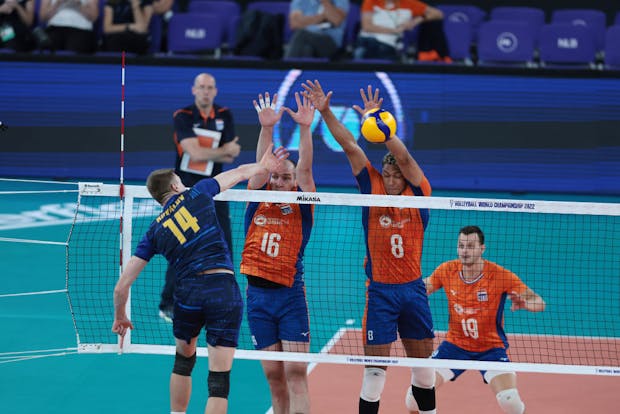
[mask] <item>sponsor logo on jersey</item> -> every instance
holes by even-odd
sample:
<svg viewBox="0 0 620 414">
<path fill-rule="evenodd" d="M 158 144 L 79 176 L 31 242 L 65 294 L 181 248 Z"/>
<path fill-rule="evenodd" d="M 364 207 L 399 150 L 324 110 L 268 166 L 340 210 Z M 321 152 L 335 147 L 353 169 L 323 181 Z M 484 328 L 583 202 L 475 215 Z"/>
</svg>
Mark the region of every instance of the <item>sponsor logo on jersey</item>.
<svg viewBox="0 0 620 414">
<path fill-rule="evenodd" d="M 477 297 L 479 302 L 487 302 L 488 300 L 488 294 L 486 290 L 482 289 L 477 292 Z"/>
<path fill-rule="evenodd" d="M 224 120 L 222 119 L 215 119 L 216 126 L 216 130 L 218 131 L 222 131 L 224 128 Z"/>
<path fill-rule="evenodd" d="M 381 227 L 386 228 L 390 227 L 392 225 L 392 221 L 390 217 L 385 215 L 382 215 L 379 219 L 379 223 Z"/>
<path fill-rule="evenodd" d="M 284 215 L 292 214 L 293 212 L 293 210 L 290 204 L 284 204 L 279 206 L 282 213 Z"/>
<path fill-rule="evenodd" d="M 263 215 L 258 215 L 254 217 L 254 223 L 258 226 L 264 226 L 267 222 L 267 218 Z"/>
</svg>

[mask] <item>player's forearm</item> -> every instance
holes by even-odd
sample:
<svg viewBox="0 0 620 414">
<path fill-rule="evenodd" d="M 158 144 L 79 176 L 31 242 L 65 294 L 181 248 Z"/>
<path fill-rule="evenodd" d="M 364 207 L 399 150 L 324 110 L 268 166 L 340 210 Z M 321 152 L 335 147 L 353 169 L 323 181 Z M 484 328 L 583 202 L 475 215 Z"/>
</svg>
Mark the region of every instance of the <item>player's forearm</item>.
<svg viewBox="0 0 620 414">
<path fill-rule="evenodd" d="M 274 127 L 272 126 L 266 127 L 262 125 L 257 145 L 256 157 L 256 161 L 259 162 L 262 158 L 270 144 L 272 144 L 273 140 L 273 131 Z"/>
<path fill-rule="evenodd" d="M 218 181 L 221 191 L 224 191 L 234 186 L 240 182 L 249 180 L 251 177 L 269 173 L 268 169 L 258 163 L 253 163 L 251 164 L 243 164 L 234 169 L 223 172 L 214 177 Z"/>
<path fill-rule="evenodd" d="M 230 158 L 232 157 L 227 153 L 223 147 L 212 148 L 200 147 L 196 147 L 198 148 L 193 148 L 186 152 L 189 154 L 191 161 L 198 162 L 207 162 L 209 161 L 222 163 L 231 162 Z"/>
<path fill-rule="evenodd" d="M 297 175 L 305 175 L 312 174 L 313 152 L 313 146 L 310 127 L 309 125 L 300 125 L 300 134 L 299 155 L 299 159 L 297 165 Z"/>
<path fill-rule="evenodd" d="M 394 156 L 399 167 L 404 176 L 413 184 L 417 186 L 422 182 L 423 176 L 423 172 L 402 141 L 395 135 L 391 140 L 386 141 L 386 147 Z"/>
<path fill-rule="evenodd" d="M 357 146 L 355 139 L 352 134 L 335 116 L 331 109 L 327 108 L 326 110 L 320 112 L 323 120 L 327 125 L 329 130 L 339 144 L 345 152 L 355 146 Z"/>
<path fill-rule="evenodd" d="M 529 298 L 525 300 L 526 308 L 528 311 L 535 312 L 541 312 L 545 310 L 546 304 L 545 302 L 540 296 L 536 295 L 537 296 L 533 298 Z"/>
</svg>

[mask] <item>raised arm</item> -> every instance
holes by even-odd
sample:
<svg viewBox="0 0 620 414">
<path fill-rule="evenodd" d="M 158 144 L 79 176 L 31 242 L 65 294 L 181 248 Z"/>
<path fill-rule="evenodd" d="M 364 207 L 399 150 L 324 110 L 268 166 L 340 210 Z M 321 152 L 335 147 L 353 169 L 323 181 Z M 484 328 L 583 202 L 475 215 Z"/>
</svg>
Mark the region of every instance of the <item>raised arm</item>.
<svg viewBox="0 0 620 414">
<path fill-rule="evenodd" d="M 402 141 L 395 135 L 385 143 L 387 148 L 394 156 L 401 172 L 405 178 L 415 186 L 419 186 L 422 182 L 424 175 L 422 170 L 416 161 L 411 155 Z"/>
<path fill-rule="evenodd" d="M 260 174 L 268 174 L 276 170 L 282 161 L 288 158 L 289 154 L 285 148 L 280 147 L 274 152 L 272 152 L 273 144 L 268 146 L 268 147 L 260 162 L 241 165 L 233 169 L 220 173 L 214 177 L 218 182 L 220 187 L 220 191 L 224 191 L 232 187 L 242 181 L 248 180 L 255 175 Z"/>
<path fill-rule="evenodd" d="M 313 160 L 313 147 L 311 129 L 310 129 L 314 116 L 315 111 L 309 100 L 304 96 L 300 98 L 300 94 L 296 91 L 295 98 L 297 105 L 297 112 L 293 112 L 290 108 L 282 107 L 293 119 L 299 125 L 300 129 L 299 158 L 296 168 L 296 179 L 299 186 L 303 191 L 312 192 L 316 191 L 312 168 Z"/>
<path fill-rule="evenodd" d="M 397 162 L 399 168 L 404 177 L 415 186 L 419 186 L 422 182 L 424 176 L 423 172 L 402 141 L 396 135 L 385 142 L 388 151 L 393 154 Z M 380 108 L 383 100 L 379 96 L 379 90 L 372 91 L 372 88 L 369 84 L 366 95 L 364 90 L 360 88 L 360 93 L 364 106 L 363 108 L 354 104 L 352 107 L 362 115 L 371 109 Z"/>
<path fill-rule="evenodd" d="M 306 81 L 302 86 L 304 90 L 304 95 L 321 114 L 323 120 L 326 124 L 331 133 L 342 148 L 350 163 L 354 175 L 358 175 L 367 164 L 368 158 L 360 146 L 357 143 L 353 135 L 335 116 L 331 110 L 330 105 L 330 101 L 332 94 L 331 90 L 326 96 L 318 80 L 314 81 Z"/>
<path fill-rule="evenodd" d="M 275 104 L 277 101 L 277 94 L 275 94 L 272 101 L 268 92 L 263 97 L 262 93 L 258 95 L 258 102 L 254 99 L 253 104 L 258 114 L 259 121 L 261 125 L 261 129 L 257 143 L 256 156 L 256 161 L 259 162 L 273 143 L 273 130 L 276 123 L 280 120 L 283 112 L 275 112 Z M 264 172 L 257 174 L 249 179 L 249 189 L 261 189 L 269 179 L 269 172 Z"/>
</svg>

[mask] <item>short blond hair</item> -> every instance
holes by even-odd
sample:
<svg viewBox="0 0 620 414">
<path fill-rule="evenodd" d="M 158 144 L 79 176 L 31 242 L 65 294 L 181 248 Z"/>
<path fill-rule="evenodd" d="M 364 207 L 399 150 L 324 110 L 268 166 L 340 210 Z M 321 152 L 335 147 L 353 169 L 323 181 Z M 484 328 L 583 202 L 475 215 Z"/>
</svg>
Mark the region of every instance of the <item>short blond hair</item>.
<svg viewBox="0 0 620 414">
<path fill-rule="evenodd" d="M 174 169 L 168 168 L 166 169 L 159 169 L 152 172 L 148 176 L 146 185 L 148 190 L 151 195 L 158 203 L 162 204 L 165 197 L 171 190 L 171 185 L 175 176 L 175 172 Z"/>
</svg>

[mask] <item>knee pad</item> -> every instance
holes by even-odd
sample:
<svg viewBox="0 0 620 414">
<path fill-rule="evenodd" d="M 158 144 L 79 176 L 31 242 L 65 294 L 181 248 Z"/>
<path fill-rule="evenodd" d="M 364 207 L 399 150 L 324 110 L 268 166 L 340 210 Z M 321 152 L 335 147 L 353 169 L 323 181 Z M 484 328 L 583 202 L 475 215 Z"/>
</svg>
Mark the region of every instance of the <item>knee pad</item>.
<svg viewBox="0 0 620 414">
<path fill-rule="evenodd" d="M 410 411 L 416 412 L 420 410 L 417 403 L 413 395 L 411 386 L 408 386 L 405 398 L 405 402 L 406 408 Z"/>
<path fill-rule="evenodd" d="M 522 414 L 525 410 L 525 405 L 521 400 L 518 392 L 516 388 L 509 388 L 511 389 L 504 390 L 497 393 L 496 396 L 498 403 L 504 412 L 510 414 Z"/>
<path fill-rule="evenodd" d="M 379 368 L 365 368 L 363 382 L 360 397 L 364 400 L 370 402 L 375 402 L 379 401 L 385 384 L 386 376 L 386 370 Z"/>
<path fill-rule="evenodd" d="M 209 371 L 208 380 L 208 385 L 209 397 L 215 397 L 227 399 L 229 394 L 230 371 Z"/>
<path fill-rule="evenodd" d="M 192 371 L 196 361 L 196 352 L 190 357 L 186 357 L 182 355 L 177 352 L 175 356 L 175 361 L 172 373 L 184 376 L 191 376 Z"/>
<path fill-rule="evenodd" d="M 426 367 L 412 367 L 412 373 L 411 384 L 417 387 L 422 388 L 430 389 L 434 387 L 435 383 L 435 369 Z"/>
</svg>

